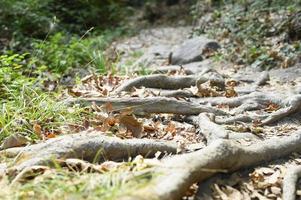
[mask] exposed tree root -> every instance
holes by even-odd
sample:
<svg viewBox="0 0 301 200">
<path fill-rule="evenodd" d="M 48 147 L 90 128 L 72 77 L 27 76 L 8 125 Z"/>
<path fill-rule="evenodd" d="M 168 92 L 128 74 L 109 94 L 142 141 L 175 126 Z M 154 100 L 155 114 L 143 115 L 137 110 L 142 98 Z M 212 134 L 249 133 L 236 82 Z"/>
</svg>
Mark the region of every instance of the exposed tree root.
<svg viewBox="0 0 301 200">
<path fill-rule="evenodd" d="M 236 122 L 251 122 L 255 120 L 257 121 L 261 121 L 260 125 L 268 125 L 273 123 L 281 119 L 297 112 L 301 110 L 301 95 L 296 95 L 289 97 L 281 99 L 281 96 L 274 96 L 277 94 L 264 94 L 260 92 L 250 94 L 234 98 L 226 98 L 222 97 L 210 98 L 203 100 L 202 104 L 221 105 L 223 104 L 232 107 L 237 107 L 232 110 L 231 114 L 238 114 L 242 113 L 246 111 L 262 109 L 266 108 L 269 104 L 273 102 L 282 107 L 278 110 L 268 114 L 256 115 L 258 114 L 239 115 L 232 117 L 228 119 L 218 119 L 217 122 L 219 124 L 227 123 L 228 124 Z"/>
<path fill-rule="evenodd" d="M 241 139 L 245 138 L 254 139 L 259 139 L 259 138 L 251 133 L 235 133 L 231 131 L 227 130 L 223 127 L 222 126 L 215 123 L 215 117 L 213 116 L 210 117 L 207 113 L 202 113 L 197 116 L 193 116 L 189 117 L 193 124 L 197 126 L 200 131 L 205 137 L 207 141 L 208 144 L 213 142 L 217 140 L 218 139 Z"/>
<path fill-rule="evenodd" d="M 134 114 L 141 115 L 147 115 L 153 113 L 169 113 L 187 115 L 196 115 L 203 112 L 212 113 L 216 115 L 228 115 L 228 113 L 213 107 L 205 105 L 200 105 L 195 103 L 173 99 L 162 97 L 154 97 L 142 98 L 144 99 L 132 97 L 130 98 L 80 98 L 68 100 L 67 103 L 73 103 L 87 105 L 94 103 L 98 105 L 103 105 L 107 103 L 111 103 L 114 110 L 121 110 L 131 108 Z"/>
<path fill-rule="evenodd" d="M 276 94 L 265 93 L 261 92 L 256 92 L 249 94 L 232 98 L 220 97 L 199 99 L 196 101 L 202 104 L 210 104 L 214 106 L 219 105 L 227 105 L 232 108 L 235 107 L 237 107 L 247 103 L 248 105 L 250 102 L 254 102 L 259 105 L 266 105 L 270 102 L 281 103 L 282 99 L 282 95 L 280 96 Z"/>
<path fill-rule="evenodd" d="M 269 82 L 270 78 L 268 71 L 263 71 L 265 72 L 262 72 L 258 79 L 255 81 L 255 87 L 258 87 L 266 84 L 268 80 Z"/>
<path fill-rule="evenodd" d="M 177 155 L 162 160 L 162 164 L 154 169 L 154 173 L 158 173 L 158 176 L 155 177 L 149 185 L 139 191 L 137 191 L 129 197 L 124 199 L 149 199 L 172 200 L 180 199 L 184 196 L 189 187 L 194 183 L 203 181 L 208 178 L 219 172 L 232 172 L 242 168 L 249 167 L 262 162 L 270 161 L 277 158 L 289 155 L 293 152 L 301 152 L 301 131 L 297 131 L 288 137 L 270 139 L 265 141 L 259 142 L 250 146 L 243 147 L 234 143 L 229 140 L 219 140 L 214 142 L 206 148 L 189 154 Z"/>
<path fill-rule="evenodd" d="M 165 75 L 158 74 L 154 75 L 151 75 L 138 77 L 127 81 L 118 88 L 116 90 L 117 94 L 123 91 L 129 91 L 133 88 L 145 87 L 148 88 L 172 89 L 176 90 L 177 89 L 188 88 L 196 85 L 196 82 L 200 83 L 204 83 L 210 80 L 216 82 L 221 82 L 218 84 L 224 84 L 224 80 L 223 79 L 219 79 L 213 76 L 209 77 L 203 76 L 178 76 L 174 77 Z"/>
<path fill-rule="evenodd" d="M 285 103 L 287 104 L 287 107 L 284 108 L 274 112 L 269 115 L 268 116 L 268 117 L 263 120 L 262 120 L 261 124 L 263 125 L 267 125 L 275 122 L 283 118 L 295 113 L 299 111 L 301 111 L 301 95 L 296 95 L 292 97 L 287 99 L 286 99 Z"/>
<path fill-rule="evenodd" d="M 162 74 L 171 73 L 175 73 L 182 70 L 182 71 L 186 73 L 185 74 L 189 75 L 193 75 L 194 73 L 194 72 L 187 68 L 177 65 L 173 65 L 169 66 L 164 66 L 150 69 L 152 70 L 150 71 L 154 74 Z"/>
<path fill-rule="evenodd" d="M 245 115 L 241 114 L 243 115 L 238 115 L 225 118 L 219 119 L 221 118 L 216 118 L 215 121 L 217 124 L 232 124 L 238 122 L 249 123 L 253 121 L 254 120 L 251 116 L 247 115 Z"/>
<path fill-rule="evenodd" d="M 147 91 L 148 91 L 155 94 L 155 95 L 163 97 L 178 97 L 189 98 L 195 96 L 190 90 L 184 90 L 186 89 L 178 90 L 166 90 L 156 89 L 152 89 L 148 88 Z"/>
<path fill-rule="evenodd" d="M 300 176 L 301 178 L 301 166 L 294 166 L 289 168 L 288 168 L 285 176 L 283 182 L 283 200 L 295 200 L 296 198 L 296 188 L 297 182 L 299 178 Z"/>
<path fill-rule="evenodd" d="M 190 117 L 190 118 L 195 126 L 196 125 L 200 131 L 205 137 L 207 141 L 208 144 L 218 139 L 228 139 L 229 137 L 228 132 L 221 126 L 214 123 L 206 113 L 202 113 L 197 116 L 194 116 Z"/>
<path fill-rule="evenodd" d="M 138 77 L 127 81 L 118 88 L 116 90 L 117 94 L 123 91 L 129 91 L 133 88 L 138 88 L 144 86 L 142 87 L 150 88 L 171 89 L 178 89 L 190 87 L 196 84 L 197 79 L 199 78 L 196 76 L 179 76 L 175 77 L 158 74 L 159 75 L 151 75 Z M 206 82 L 205 78 L 203 82 Z"/>
<path fill-rule="evenodd" d="M 53 159 L 80 158 L 88 161 L 121 160 L 126 159 L 132 156 L 142 155 L 145 156 L 153 156 L 158 151 L 170 153 L 177 153 L 177 146 L 176 144 L 144 139 L 136 139 L 122 140 L 118 138 L 105 136 L 100 133 L 85 133 L 66 135 L 56 138 L 47 140 L 47 141 L 21 148 L 15 148 L 14 153 L 20 155 L 15 167 L 14 167 L 17 171 L 36 165 L 50 165 Z M 12 153 L 11 148 L 0 152 L 3 156 L 7 153 Z"/>
</svg>

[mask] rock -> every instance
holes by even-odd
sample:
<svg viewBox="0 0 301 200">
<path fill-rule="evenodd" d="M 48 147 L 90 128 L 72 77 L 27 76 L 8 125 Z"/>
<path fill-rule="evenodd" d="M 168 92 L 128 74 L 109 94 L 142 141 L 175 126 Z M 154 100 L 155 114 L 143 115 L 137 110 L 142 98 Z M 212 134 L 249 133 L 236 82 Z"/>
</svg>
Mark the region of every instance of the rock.
<svg viewBox="0 0 301 200">
<path fill-rule="evenodd" d="M 18 147 L 26 145 L 29 141 L 26 137 L 20 134 L 13 134 L 11 135 L 4 140 L 0 147 L 0 149 L 5 149 L 14 147 Z"/>
<path fill-rule="evenodd" d="M 171 46 L 167 45 L 155 45 L 157 46 L 152 46 L 148 48 L 144 54 L 137 60 L 131 65 L 132 69 L 138 69 L 142 67 L 146 67 L 150 68 L 154 66 L 162 65 L 162 64 L 167 62 L 169 54 L 170 54 L 171 50 Z"/>
<path fill-rule="evenodd" d="M 171 60 L 171 64 L 185 64 L 193 62 L 202 61 L 203 59 L 204 54 L 214 51 L 216 51 L 221 46 L 215 41 L 207 38 L 203 36 L 199 36 L 185 41 L 172 53 Z"/>
</svg>

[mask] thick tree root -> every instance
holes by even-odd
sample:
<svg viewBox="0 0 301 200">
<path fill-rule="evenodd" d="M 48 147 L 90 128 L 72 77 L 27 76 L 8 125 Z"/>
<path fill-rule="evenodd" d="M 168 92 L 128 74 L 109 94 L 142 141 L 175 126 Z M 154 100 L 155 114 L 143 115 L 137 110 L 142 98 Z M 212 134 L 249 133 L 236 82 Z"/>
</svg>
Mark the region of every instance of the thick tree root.
<svg viewBox="0 0 301 200">
<path fill-rule="evenodd" d="M 187 115 L 197 115 L 203 112 L 212 113 L 216 115 L 228 115 L 228 113 L 213 107 L 204 105 L 200 105 L 195 103 L 173 99 L 162 97 L 154 97 L 142 98 L 144 99 L 132 97 L 130 98 L 80 98 L 68 100 L 67 103 L 72 103 L 86 105 L 90 105 L 94 103 L 98 105 L 103 105 L 107 103 L 111 103 L 114 110 L 118 111 L 126 109 L 132 109 L 134 114 L 141 115 L 148 115 L 152 113 L 167 113 Z"/>
<path fill-rule="evenodd" d="M 190 117 L 190 118 L 195 126 L 196 125 L 200 131 L 205 137 L 207 141 L 208 145 L 209 144 L 218 139 L 228 139 L 229 137 L 228 132 L 221 126 L 214 123 L 210 118 L 207 113 L 202 113 L 197 116 L 194 116 Z M 214 117 L 213 115 L 212 118 Z"/>
<path fill-rule="evenodd" d="M 227 105 L 231 108 L 240 106 L 244 104 L 249 104 L 250 102 L 254 102 L 259 105 L 266 105 L 271 102 L 280 103 L 281 103 L 283 99 L 281 95 L 259 92 L 253 92 L 253 93 L 233 98 L 220 97 L 199 99 L 195 101 L 201 104 L 209 104 L 214 106 L 219 105 Z"/>
<path fill-rule="evenodd" d="M 170 66 L 163 66 L 155 68 L 152 68 L 150 69 L 152 74 L 162 74 L 171 73 L 175 73 L 179 71 L 183 71 L 186 75 L 191 75 L 196 74 L 193 71 L 187 68 L 177 65 L 172 65 Z"/>
<path fill-rule="evenodd" d="M 285 176 L 283 182 L 283 200 L 295 200 L 296 198 L 296 188 L 297 182 L 299 178 L 300 176 L 301 178 L 301 166 L 294 166 L 289 168 L 288 168 Z"/>
<path fill-rule="evenodd" d="M 156 96 L 167 97 L 177 97 L 188 98 L 196 96 L 189 90 L 181 89 L 183 90 L 168 90 L 156 89 L 152 89 L 148 88 L 147 91 L 156 95 Z"/>
<path fill-rule="evenodd" d="M 149 199 L 172 200 L 181 199 L 185 194 L 185 193 L 192 184 L 203 181 L 208 178 L 219 172 L 232 172 L 242 168 L 249 167 L 264 162 L 270 161 L 277 158 L 289 155 L 293 152 L 301 152 L 301 132 L 300 130 L 287 137 L 270 139 L 265 141 L 259 142 L 250 146 L 243 147 L 228 140 L 219 140 L 214 142 L 206 148 L 192 153 L 174 156 L 162 160 L 162 164 L 154 169 L 154 173 L 158 174 L 150 184 L 134 194 L 126 199 Z"/>
<path fill-rule="evenodd" d="M 265 72 L 262 72 L 258 79 L 255 81 L 255 86 L 256 88 L 260 86 L 265 85 L 270 79 L 269 72 L 267 71 L 263 71 Z"/>
<path fill-rule="evenodd" d="M 272 113 L 260 123 L 263 125 L 267 125 L 275 122 L 281 119 L 297 112 L 301 111 L 301 95 L 296 95 L 292 97 L 287 99 L 286 99 L 285 103 L 287 104 L 285 108 L 279 110 Z"/>
<path fill-rule="evenodd" d="M 133 88 L 145 87 L 148 88 L 172 89 L 175 90 L 177 89 L 188 88 L 192 86 L 195 86 L 198 81 L 199 84 L 204 83 L 210 80 L 215 82 L 219 84 L 219 85 L 223 84 L 224 86 L 224 80 L 215 76 L 211 75 L 211 77 L 201 76 L 175 76 L 175 77 L 164 75 L 158 74 L 156 75 L 151 75 L 139 77 L 130 80 L 126 82 L 116 89 L 116 93 L 119 93 L 123 91 L 129 91 Z"/>
<path fill-rule="evenodd" d="M 192 86 L 195 85 L 199 77 L 195 76 L 179 76 L 175 77 L 158 74 L 159 75 L 151 75 L 138 77 L 127 81 L 118 88 L 116 90 L 117 94 L 123 91 L 129 91 L 133 88 L 138 88 L 143 87 L 150 88 L 171 89 L 178 89 L 187 88 Z M 203 82 L 206 82 L 205 78 Z"/>
<path fill-rule="evenodd" d="M 268 114 L 256 115 L 258 114 L 238 115 L 234 116 L 227 119 L 217 119 L 217 124 L 228 124 L 236 122 L 245 122 L 260 121 L 260 125 L 269 125 L 283 118 L 301 111 L 301 95 L 296 95 L 289 97 L 281 99 L 281 97 L 273 95 L 268 94 L 256 93 L 258 92 L 252 94 L 234 98 L 226 99 L 228 98 L 211 98 L 203 101 L 202 103 L 210 104 L 214 105 L 225 104 L 231 107 L 238 107 L 233 109 L 231 113 L 234 114 L 239 114 L 251 110 L 263 109 L 267 107 L 271 102 L 273 102 L 282 107 L 278 110 Z"/>
<path fill-rule="evenodd" d="M 157 151 L 169 153 L 177 153 L 177 145 L 173 143 L 169 143 L 144 139 L 134 139 L 124 140 L 117 138 L 105 136 L 98 132 L 94 133 L 85 133 L 66 135 L 48 140 L 40 143 L 21 148 L 15 148 L 14 153 L 20 155 L 14 168 L 18 171 L 35 165 L 49 165 L 54 159 L 80 158 L 89 161 L 97 161 L 112 160 L 116 161 L 139 155 L 148 156 L 153 156 Z M 3 156 L 7 153 L 12 153 L 11 148 L 0 152 Z"/>
<path fill-rule="evenodd" d="M 245 132 L 247 133 L 237 133 L 227 130 L 223 127 L 222 126 L 215 123 L 215 116 L 212 115 L 212 113 L 210 117 L 208 113 L 202 113 L 197 116 L 190 116 L 189 118 L 193 124 L 197 127 L 204 136 L 206 139 L 208 144 L 212 143 L 218 139 L 248 139 L 259 139 L 257 136 L 251 133 Z"/>
</svg>

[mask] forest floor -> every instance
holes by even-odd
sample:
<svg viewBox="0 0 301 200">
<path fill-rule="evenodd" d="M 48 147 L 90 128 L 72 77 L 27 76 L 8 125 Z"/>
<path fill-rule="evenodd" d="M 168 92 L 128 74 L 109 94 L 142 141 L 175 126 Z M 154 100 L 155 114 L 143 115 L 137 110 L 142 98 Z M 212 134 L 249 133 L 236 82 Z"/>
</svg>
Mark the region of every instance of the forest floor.
<svg viewBox="0 0 301 200">
<path fill-rule="evenodd" d="M 301 144 L 301 63 L 291 67 L 262 71 L 257 68 L 238 65 L 216 59 L 212 55 L 219 47 L 218 43 L 203 36 L 191 38 L 192 27 L 159 27 L 151 29 L 143 30 L 135 36 L 114 42 L 106 52 L 108 57 L 116 61 L 117 69 L 128 76 L 111 75 L 103 76 L 92 74 L 82 79 L 80 84 L 75 85 L 62 95 L 66 105 L 89 106 L 89 111 L 95 114 L 93 120 L 84 120 L 83 127 L 73 127 L 75 134 L 54 137 L 30 146 L 11 148 L 0 151 L 8 163 L 1 165 L 1 173 L 9 174 L 8 178 L 15 187 L 21 188 L 23 198 L 38 197 L 45 199 L 63 198 L 79 199 L 83 198 L 94 199 L 99 195 L 106 199 L 223 199 L 294 199 L 296 194 L 301 198 L 301 190 L 294 188 L 301 170 L 297 167 L 301 162 L 300 152 Z M 0 196 L 11 195 L 11 191 L 2 183 L 7 190 Z M 29 179 L 33 182 L 25 186 L 18 185 Z M 54 189 L 59 184 L 63 189 Z"/>
</svg>

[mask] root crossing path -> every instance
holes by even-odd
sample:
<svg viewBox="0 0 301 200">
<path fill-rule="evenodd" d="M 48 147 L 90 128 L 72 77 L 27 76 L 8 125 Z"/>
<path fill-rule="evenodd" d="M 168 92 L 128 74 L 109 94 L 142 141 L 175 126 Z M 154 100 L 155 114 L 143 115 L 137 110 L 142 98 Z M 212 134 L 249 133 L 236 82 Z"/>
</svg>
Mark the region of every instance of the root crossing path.
<svg viewBox="0 0 301 200">
<path fill-rule="evenodd" d="M 169 65 L 173 52 L 181 52 L 181 45 L 185 50 L 191 41 L 185 43 L 185 34 L 180 41 L 185 44 L 168 43 L 168 48 L 155 46 L 152 49 L 158 57 L 146 54 L 142 58 L 157 65 L 147 68 L 150 74 L 124 78 L 101 97 L 95 95 L 93 89 L 103 87 L 95 79 L 82 85 L 88 84 L 92 90 L 75 97 L 69 97 L 64 100 L 67 105 L 91 106 L 100 112 L 106 111 L 108 116 L 114 116 L 118 119 L 115 123 L 104 120 L 102 126 L 124 123 L 131 138 L 125 136 L 121 137 L 119 131 L 112 133 L 110 127 L 100 131 L 96 129 L 89 133 L 78 133 L 62 136 L 29 146 L 1 150 L 1 155 L 15 158 L 16 163 L 6 171 L 18 173 L 36 165 L 52 166 L 54 160 L 61 160 L 75 158 L 91 162 L 98 156 L 98 163 L 108 160 L 119 162 L 126 161 L 139 155 L 156 160 L 157 164 L 148 166 L 147 170 L 152 172 L 148 184 L 131 194 L 127 194 L 119 199 L 147 199 L 174 200 L 186 198 L 195 199 L 277 199 L 292 200 L 298 197 L 298 178 L 300 177 L 299 154 L 301 150 L 301 80 L 296 73 L 300 73 L 300 63 L 289 69 L 280 69 L 268 71 L 255 70 L 249 67 L 243 67 L 238 70 L 230 63 L 213 62 L 206 54 L 205 48 L 213 50 L 219 46 L 212 41 L 202 37 L 198 42 L 199 48 L 203 48 L 197 56 L 188 59 L 175 57 L 185 63 Z M 154 122 L 163 124 L 164 128 L 152 126 Z M 138 43 L 143 47 L 143 40 L 131 40 Z M 156 156 L 156 152 L 161 152 L 161 156 Z M 135 71 L 139 67 L 136 62 Z M 160 57 L 160 52 L 165 55 Z M 155 30 L 146 33 L 154 33 Z"/>
</svg>

